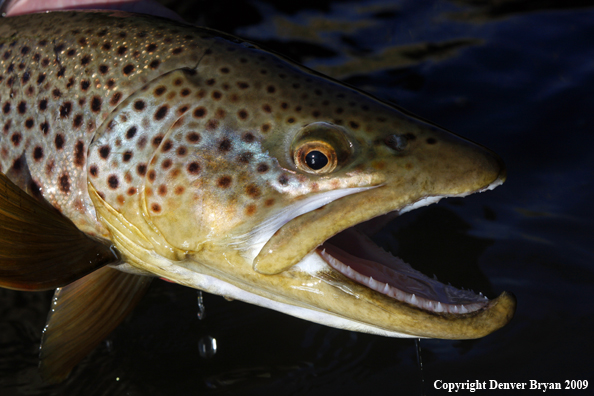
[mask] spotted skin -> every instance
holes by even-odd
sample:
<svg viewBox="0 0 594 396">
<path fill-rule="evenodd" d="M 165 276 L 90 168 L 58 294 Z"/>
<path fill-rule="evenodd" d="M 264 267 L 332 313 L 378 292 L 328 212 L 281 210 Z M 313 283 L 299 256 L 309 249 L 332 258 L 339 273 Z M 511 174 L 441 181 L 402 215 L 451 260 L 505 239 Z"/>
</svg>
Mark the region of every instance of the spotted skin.
<svg viewBox="0 0 594 396">
<path fill-rule="evenodd" d="M 0 94 L 2 129 L 0 140 L 0 169 L 22 188 L 41 196 L 72 220 L 81 229 L 94 235 L 105 235 L 105 230 L 97 221 L 93 207 L 87 193 L 87 159 L 89 146 L 97 130 L 111 113 L 128 97 L 152 80 L 174 69 L 195 66 L 208 46 L 210 37 L 187 27 L 156 19 L 149 25 L 143 17 L 130 18 L 124 13 L 77 13 L 65 12 L 3 19 L 0 29 Z"/>
<path fill-rule="evenodd" d="M 3 129 L 0 133 L 0 170 L 21 188 L 53 205 L 86 233 L 104 238 L 116 248 L 124 263 L 117 269 L 166 278 L 181 284 L 276 309 L 306 319 L 332 326 L 392 336 L 471 338 L 485 335 L 508 322 L 515 306 L 512 298 L 505 295 L 471 316 L 436 313 L 410 302 L 398 300 L 357 282 L 330 268 L 316 249 L 333 236 L 361 222 L 394 211 L 404 211 L 449 196 L 462 196 L 499 185 L 505 177 L 502 163 L 493 153 L 414 117 L 363 92 L 341 84 L 240 39 L 210 30 L 153 18 L 122 13 L 80 13 L 67 12 L 7 18 L 0 21 L 0 107 Z M 307 167 L 300 155 L 309 145 L 327 151 L 332 167 L 322 172 Z"/>
</svg>

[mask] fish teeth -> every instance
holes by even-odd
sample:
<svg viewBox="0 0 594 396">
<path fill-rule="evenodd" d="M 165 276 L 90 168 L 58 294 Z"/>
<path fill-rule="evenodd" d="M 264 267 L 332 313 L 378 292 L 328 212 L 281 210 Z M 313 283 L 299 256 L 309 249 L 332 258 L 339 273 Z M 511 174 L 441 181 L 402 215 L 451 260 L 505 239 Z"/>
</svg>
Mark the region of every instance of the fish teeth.
<svg viewBox="0 0 594 396">
<path fill-rule="evenodd" d="M 444 312 L 444 309 L 441 303 L 442 302 L 437 302 L 437 305 L 435 309 L 435 312 Z"/>
</svg>

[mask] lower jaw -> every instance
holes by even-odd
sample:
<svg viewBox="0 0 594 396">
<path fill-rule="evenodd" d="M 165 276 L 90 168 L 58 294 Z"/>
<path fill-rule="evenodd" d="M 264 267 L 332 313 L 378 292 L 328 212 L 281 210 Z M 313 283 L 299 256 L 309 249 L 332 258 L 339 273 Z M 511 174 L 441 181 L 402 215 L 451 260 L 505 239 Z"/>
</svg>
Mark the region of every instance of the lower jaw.
<svg viewBox="0 0 594 396">
<path fill-rule="evenodd" d="M 399 301 L 433 313 L 465 314 L 475 312 L 487 306 L 490 300 L 480 294 L 465 290 L 460 290 L 449 285 L 445 285 L 418 272 L 400 259 L 381 249 L 353 227 L 342 232 L 324 243 L 316 250 L 319 256 L 333 269 L 350 279 L 370 289 Z"/>
</svg>

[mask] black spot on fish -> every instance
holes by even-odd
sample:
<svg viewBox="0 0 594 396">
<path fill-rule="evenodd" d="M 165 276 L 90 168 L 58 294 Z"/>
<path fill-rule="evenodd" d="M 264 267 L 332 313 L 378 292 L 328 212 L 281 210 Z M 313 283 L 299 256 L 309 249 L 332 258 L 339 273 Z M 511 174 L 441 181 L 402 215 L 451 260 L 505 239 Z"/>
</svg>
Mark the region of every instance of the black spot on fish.
<svg viewBox="0 0 594 396">
<path fill-rule="evenodd" d="M 247 143 L 251 143 L 255 140 L 255 136 L 252 133 L 248 132 L 242 136 L 242 140 Z"/>
<path fill-rule="evenodd" d="M 155 96 L 160 96 L 166 91 L 166 87 L 162 86 L 158 87 L 157 87 L 154 92 Z"/>
<path fill-rule="evenodd" d="M 279 183 L 284 186 L 286 186 L 288 184 L 289 180 L 286 175 L 281 175 L 278 179 Z"/>
<path fill-rule="evenodd" d="M 131 151 L 127 151 L 123 153 L 122 160 L 125 162 L 127 162 L 132 158 L 133 154 Z"/>
<path fill-rule="evenodd" d="M 52 94 L 55 99 L 60 98 L 62 94 L 60 90 L 56 88 L 52 92 Z"/>
<path fill-rule="evenodd" d="M 80 86 L 81 86 L 81 90 L 85 91 L 88 90 L 89 86 L 90 86 L 90 82 L 87 80 L 82 80 Z"/>
<path fill-rule="evenodd" d="M 219 143 L 218 150 L 225 153 L 230 151 L 232 148 L 232 143 L 230 139 L 225 138 Z"/>
<path fill-rule="evenodd" d="M 193 113 L 194 117 L 199 118 L 203 118 L 206 113 L 206 109 L 203 107 L 198 107 L 200 108 L 196 108 Z"/>
<path fill-rule="evenodd" d="M 192 163 L 188 164 L 187 169 L 188 173 L 195 175 L 199 173 L 200 171 L 200 164 L 197 162 L 190 162 Z"/>
<path fill-rule="evenodd" d="M 200 141 L 201 137 L 197 132 L 189 132 L 186 138 L 190 143 L 194 144 Z"/>
<path fill-rule="evenodd" d="M 124 55 L 127 51 L 127 47 L 125 46 L 120 46 L 117 51 L 118 55 Z"/>
<path fill-rule="evenodd" d="M 217 181 L 217 185 L 221 188 L 227 188 L 231 185 L 232 181 L 232 177 L 227 175 L 223 176 L 221 176 Z"/>
<path fill-rule="evenodd" d="M 21 115 L 25 113 L 27 108 L 26 102 L 22 101 L 18 104 L 18 105 L 17 109 L 19 114 L 21 114 Z"/>
<path fill-rule="evenodd" d="M 103 64 L 99 66 L 99 72 L 102 74 L 106 74 L 109 70 L 109 66 L 104 64 Z"/>
<path fill-rule="evenodd" d="M 161 120 L 167 115 L 168 111 L 168 105 L 163 105 L 156 111 L 154 116 L 155 120 Z"/>
<path fill-rule="evenodd" d="M 22 138 L 21 134 L 17 132 L 18 133 L 14 133 L 11 137 L 11 140 L 13 144 L 15 147 L 19 145 L 22 139 Z"/>
<path fill-rule="evenodd" d="M 261 193 L 260 189 L 255 185 L 251 184 L 246 187 L 246 192 L 251 198 L 256 199 L 260 197 Z"/>
<path fill-rule="evenodd" d="M 89 170 L 89 173 L 92 175 L 90 176 L 97 177 L 98 175 L 98 167 L 96 165 L 92 165 Z"/>
<path fill-rule="evenodd" d="M 64 143 L 65 141 L 63 135 L 59 134 L 57 134 L 54 141 L 56 149 L 60 150 L 63 149 Z"/>
<path fill-rule="evenodd" d="M 127 76 L 134 72 L 135 68 L 135 66 L 131 64 L 127 64 L 122 70 L 123 74 L 126 76 Z"/>
<path fill-rule="evenodd" d="M 69 175 L 66 173 L 64 173 L 59 179 L 59 187 L 62 192 L 66 194 L 68 194 L 70 191 L 70 184 Z"/>
<path fill-rule="evenodd" d="M 8 114 L 9 113 L 11 109 L 11 105 L 10 102 L 6 102 L 3 107 L 3 112 L 4 114 Z"/>
<path fill-rule="evenodd" d="M 144 176 L 146 174 L 146 170 L 147 168 L 146 164 L 139 164 L 137 167 L 137 172 L 139 176 Z"/>
<path fill-rule="evenodd" d="M 98 96 L 94 96 L 91 101 L 91 110 L 96 113 L 100 111 L 101 109 L 102 101 L 100 97 Z"/>
<path fill-rule="evenodd" d="M 43 152 L 43 148 L 39 146 L 37 146 L 34 148 L 33 155 L 34 160 L 38 162 L 39 161 L 43 158 L 44 153 Z"/>
<path fill-rule="evenodd" d="M 81 60 L 81 65 L 83 66 L 87 66 L 91 61 L 91 56 L 89 55 L 85 55 Z"/>
<path fill-rule="evenodd" d="M 157 49 L 157 45 L 153 43 L 149 44 L 146 48 L 147 52 L 153 52 Z"/>
<path fill-rule="evenodd" d="M 40 129 L 44 135 L 48 135 L 47 134 L 49 130 L 49 126 L 48 122 L 42 122 L 44 123 L 40 124 Z"/>
<path fill-rule="evenodd" d="M 130 127 L 126 133 L 126 137 L 127 139 L 131 139 L 135 136 L 137 131 L 137 127 L 136 126 L 132 126 L 131 129 Z"/>
<path fill-rule="evenodd" d="M 119 185 L 119 181 L 117 176 L 115 175 L 110 175 L 108 178 L 108 184 L 111 189 L 117 189 Z"/>
<path fill-rule="evenodd" d="M 149 67 L 153 70 L 157 69 L 160 64 L 160 61 L 158 60 L 153 60 L 149 65 Z"/>
<path fill-rule="evenodd" d="M 77 114 L 74 119 L 73 122 L 73 126 L 74 128 L 78 128 L 81 126 L 83 119 L 83 118 L 82 114 Z"/>
<path fill-rule="evenodd" d="M 79 168 L 83 166 L 84 164 L 85 155 L 84 146 L 84 142 L 80 140 L 76 143 L 74 150 L 74 164 Z"/>
<path fill-rule="evenodd" d="M 122 93 L 120 92 L 115 92 L 111 99 L 110 100 L 110 105 L 114 106 L 118 104 L 122 97 Z"/>
<path fill-rule="evenodd" d="M 135 110 L 140 111 L 144 110 L 145 106 L 145 102 L 142 100 L 138 100 L 134 102 L 134 106 Z"/>
<path fill-rule="evenodd" d="M 152 139 L 152 144 L 155 148 L 159 146 L 161 144 L 163 137 L 162 135 L 158 135 Z"/>
<path fill-rule="evenodd" d="M 105 145 L 99 148 L 99 154 L 101 158 L 105 160 L 106 159 L 108 158 L 111 150 L 110 146 L 106 145 Z"/>
<path fill-rule="evenodd" d="M 61 118 L 65 118 L 69 117 L 72 107 L 72 103 L 70 102 L 65 102 L 67 103 L 63 103 L 60 108 L 60 116 Z"/>
<path fill-rule="evenodd" d="M 269 170 L 269 166 L 266 164 L 262 163 L 258 165 L 257 170 L 260 173 L 265 173 Z"/>
<path fill-rule="evenodd" d="M 163 143 L 161 150 L 163 152 L 168 152 L 173 146 L 172 142 L 169 140 L 167 140 L 167 141 Z"/>
<path fill-rule="evenodd" d="M 28 118 L 25 122 L 25 126 L 27 129 L 31 129 L 34 125 L 34 120 L 32 118 Z"/>
<path fill-rule="evenodd" d="M 42 99 L 39 103 L 39 110 L 42 111 L 46 110 L 48 101 L 46 100 L 48 99 Z"/>
</svg>

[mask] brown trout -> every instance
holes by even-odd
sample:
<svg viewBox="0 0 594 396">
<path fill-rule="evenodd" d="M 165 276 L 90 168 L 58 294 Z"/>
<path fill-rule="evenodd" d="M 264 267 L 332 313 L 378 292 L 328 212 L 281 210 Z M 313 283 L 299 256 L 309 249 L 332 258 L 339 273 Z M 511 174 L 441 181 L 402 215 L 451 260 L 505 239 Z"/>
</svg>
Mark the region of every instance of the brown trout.
<svg viewBox="0 0 594 396">
<path fill-rule="evenodd" d="M 7 18 L 0 20 L 0 172 L 0 286 L 23 290 L 57 289 L 40 350 L 43 377 L 58 382 L 127 315 L 145 291 L 152 277 L 160 277 L 187 286 L 266 307 L 330 326 L 387 336 L 462 339 L 482 337 L 508 323 L 515 310 L 515 298 L 506 292 L 494 300 L 432 280 L 378 247 L 363 233 L 359 224 L 388 213 L 401 214 L 447 197 L 459 197 L 497 187 L 506 178 L 502 161 L 491 152 L 353 88 L 344 85 L 234 36 L 167 20 L 118 12 L 60 12 Z"/>
</svg>

